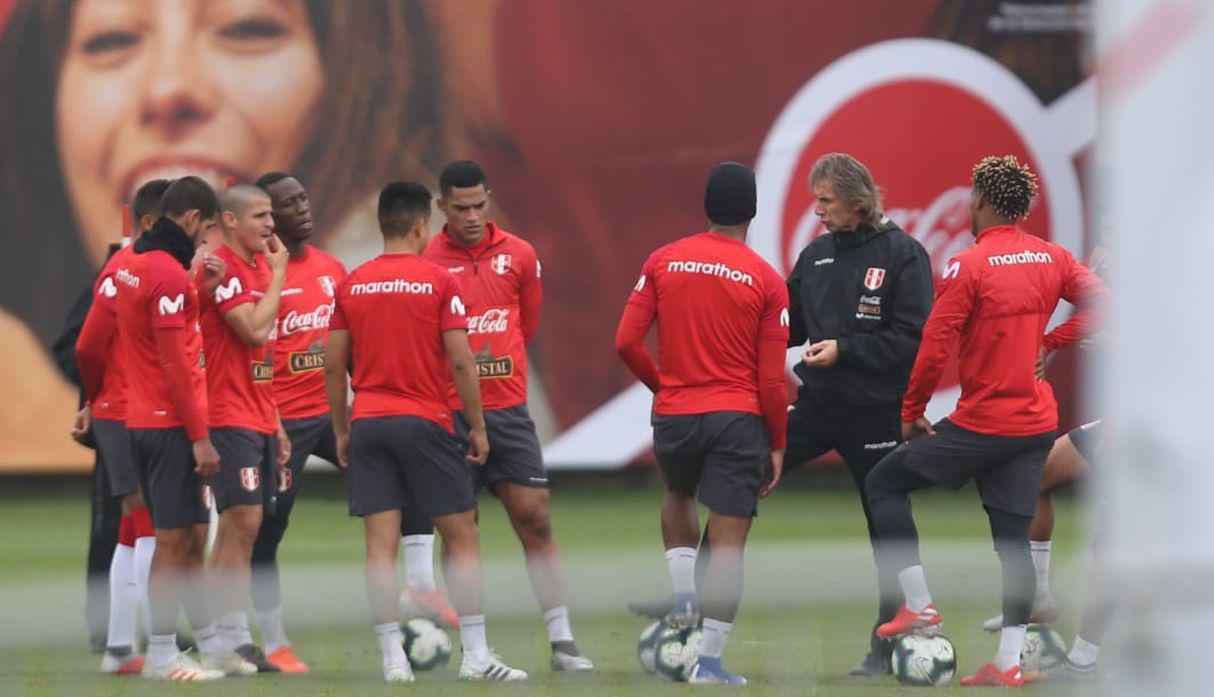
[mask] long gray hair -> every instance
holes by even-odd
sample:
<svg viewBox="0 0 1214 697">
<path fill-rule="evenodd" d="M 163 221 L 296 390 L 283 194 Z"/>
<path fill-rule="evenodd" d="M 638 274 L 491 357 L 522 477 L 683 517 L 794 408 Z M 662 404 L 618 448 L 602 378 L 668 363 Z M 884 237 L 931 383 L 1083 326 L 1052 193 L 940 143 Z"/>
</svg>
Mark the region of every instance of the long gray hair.
<svg viewBox="0 0 1214 697">
<path fill-rule="evenodd" d="M 863 221 L 874 226 L 878 225 L 884 216 L 881 194 L 877 188 L 869 171 L 864 165 L 853 157 L 844 153 L 832 153 L 821 156 L 815 163 L 810 174 L 810 187 L 825 179 L 831 181 L 837 194 L 844 203 L 857 209 Z"/>
</svg>

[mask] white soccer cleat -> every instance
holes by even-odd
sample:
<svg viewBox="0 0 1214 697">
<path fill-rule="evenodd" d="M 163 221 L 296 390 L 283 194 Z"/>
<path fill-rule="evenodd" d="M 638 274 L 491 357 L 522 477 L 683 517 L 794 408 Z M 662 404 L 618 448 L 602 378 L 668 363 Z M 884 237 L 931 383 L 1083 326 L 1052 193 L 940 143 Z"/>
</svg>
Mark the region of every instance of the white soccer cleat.
<svg viewBox="0 0 1214 697">
<path fill-rule="evenodd" d="M 589 672 L 595 670 L 595 665 L 590 659 L 583 655 L 575 655 L 567 653 L 563 651 L 554 651 L 551 655 L 550 666 L 553 671 L 562 672 Z"/>
<path fill-rule="evenodd" d="M 218 671 L 227 676 L 247 677 L 257 674 L 258 670 L 256 665 L 247 661 L 233 651 L 226 651 L 214 654 L 201 654 L 201 666 L 207 669 Z"/>
<path fill-rule="evenodd" d="M 410 664 L 406 661 L 402 662 L 397 662 L 385 663 L 383 666 L 383 672 L 385 681 L 391 683 L 411 683 L 415 681 L 415 676 Z"/>
<path fill-rule="evenodd" d="M 494 657 L 489 661 L 481 665 L 474 665 L 465 658 L 461 662 L 458 675 L 461 680 L 474 681 L 509 682 L 523 681 L 528 679 L 528 674 L 523 670 L 512 668 L 504 664 L 498 658 Z"/>
<path fill-rule="evenodd" d="M 1049 591 L 1035 596 L 1032 606 L 1029 624 L 1050 624 L 1060 616 L 1060 609 Z M 999 633 L 1003 627 L 1003 614 L 999 614 L 982 622 L 982 630 L 992 633 Z"/>
<path fill-rule="evenodd" d="M 140 676 L 145 678 L 180 682 L 199 681 L 212 681 L 224 678 L 224 672 L 209 669 L 204 667 L 183 653 L 179 653 L 169 662 L 162 665 L 154 665 L 151 661 L 146 661 Z"/>
</svg>

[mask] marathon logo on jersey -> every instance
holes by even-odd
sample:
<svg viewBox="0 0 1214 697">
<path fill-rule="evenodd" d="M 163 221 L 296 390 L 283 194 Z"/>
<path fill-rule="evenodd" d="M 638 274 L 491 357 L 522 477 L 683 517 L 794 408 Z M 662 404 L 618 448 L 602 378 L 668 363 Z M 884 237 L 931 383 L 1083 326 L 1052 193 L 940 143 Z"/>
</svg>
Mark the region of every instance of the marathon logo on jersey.
<svg viewBox="0 0 1214 697">
<path fill-rule="evenodd" d="M 352 284 L 349 289 L 349 295 L 382 294 L 434 294 L 434 284 L 427 282 L 414 282 L 399 278 L 388 280 Z"/>
<path fill-rule="evenodd" d="M 829 257 L 820 259 L 814 261 L 813 266 L 820 266 L 828 264 L 833 264 L 835 260 L 833 257 Z"/>
<path fill-rule="evenodd" d="M 889 440 L 890 441 L 885 441 L 873 443 L 867 443 L 863 444 L 863 449 L 871 451 L 878 450 L 884 450 L 893 448 L 898 445 L 897 441 Z"/>
<path fill-rule="evenodd" d="M 320 341 L 311 343 L 307 350 L 290 352 L 288 356 L 288 369 L 291 374 L 297 374 L 322 370 L 325 364 L 325 344 Z"/>
<path fill-rule="evenodd" d="M 291 488 L 293 481 L 293 474 L 290 468 L 284 468 L 279 471 L 277 492 L 282 493 L 288 492 Z"/>
<path fill-rule="evenodd" d="M 883 284 L 886 272 L 884 268 L 876 267 L 869 267 L 866 272 L 864 280 L 864 286 L 869 290 L 874 291 L 880 288 Z"/>
<path fill-rule="evenodd" d="M 300 332 L 325 329 L 329 327 L 334 308 L 332 302 L 317 306 L 312 312 L 300 312 L 296 310 L 289 311 L 279 322 L 278 335 L 284 337 Z"/>
<path fill-rule="evenodd" d="M 225 284 L 221 284 L 216 287 L 214 293 L 214 298 L 216 303 L 222 303 L 231 300 L 235 297 L 243 292 L 243 287 L 239 278 L 234 276 Z"/>
<path fill-rule="evenodd" d="M 735 282 L 753 286 L 755 281 L 751 275 L 732 268 L 720 262 L 712 263 L 693 261 L 669 261 L 666 268 L 667 272 L 702 274 L 726 279 Z"/>
<path fill-rule="evenodd" d="M 494 256 L 491 261 L 491 267 L 498 275 L 505 275 L 511 268 L 512 256 L 508 253 L 502 253 Z"/>
<path fill-rule="evenodd" d="M 184 308 L 184 294 L 178 294 L 172 298 L 168 296 L 161 296 L 158 300 L 158 311 L 161 316 L 166 316 L 176 314 L 182 312 Z"/>
<path fill-rule="evenodd" d="M 514 376 L 514 362 L 512 356 L 498 357 L 492 356 L 490 348 L 487 346 L 474 355 L 478 372 L 478 378 L 483 379 L 505 379 Z"/>
<path fill-rule="evenodd" d="M 253 381 L 256 383 L 272 382 L 274 370 L 272 353 L 265 357 L 262 361 L 255 361 L 251 363 L 251 370 Z"/>
<path fill-rule="evenodd" d="M 506 308 L 493 308 L 480 315 L 468 318 L 468 335 L 503 333 L 508 331 L 510 310 Z"/>
<path fill-rule="evenodd" d="M 109 298 L 114 298 L 117 294 L 117 288 L 112 277 L 106 277 L 99 286 L 98 291 L 99 295 Z"/>
<path fill-rule="evenodd" d="M 318 280 L 324 291 L 329 297 L 334 297 L 336 290 L 336 283 L 334 277 L 327 275 L 320 275 Z"/>
<path fill-rule="evenodd" d="M 991 256 L 987 258 L 989 266 L 1002 266 L 1026 264 L 1044 264 L 1053 263 L 1052 256 L 1047 252 L 1034 252 L 1031 250 L 1027 250 L 1017 253 L 1013 253 Z"/>
<path fill-rule="evenodd" d="M 118 282 L 136 289 L 140 287 L 140 278 L 126 268 L 119 268 L 114 275 Z"/>
<path fill-rule="evenodd" d="M 244 467 L 240 469 L 240 481 L 241 485 L 246 491 L 253 492 L 258 490 L 260 483 L 260 472 L 258 467 Z"/>
</svg>

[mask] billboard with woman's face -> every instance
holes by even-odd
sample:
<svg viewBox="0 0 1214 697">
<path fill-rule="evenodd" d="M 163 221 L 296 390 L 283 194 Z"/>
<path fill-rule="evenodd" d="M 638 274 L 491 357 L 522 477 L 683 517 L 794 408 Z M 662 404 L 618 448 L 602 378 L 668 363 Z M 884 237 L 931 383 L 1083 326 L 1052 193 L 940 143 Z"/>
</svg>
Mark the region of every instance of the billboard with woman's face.
<svg viewBox="0 0 1214 697">
<path fill-rule="evenodd" d="M 613 353 L 614 324 L 640 264 L 652 248 L 705 227 L 699 200 L 704 175 L 714 162 L 731 158 L 759 166 L 762 207 L 750 241 L 780 269 L 814 229 L 799 207 L 807 194 L 799 164 L 831 149 L 853 152 L 868 162 L 904 228 L 943 250 L 966 242 L 949 202 L 966 186 L 971 154 L 1014 150 L 1036 164 L 1048 189 L 1028 228 L 1085 251 L 1081 170 L 1091 134 L 1083 35 L 1090 21 L 1087 5 L 913 0 L 907 2 L 796 0 L 744 3 L 680 0 L 573 3 L 556 0 L 0 0 L 0 212 L 6 237 L 0 255 L 0 390 L 0 469 L 79 468 L 92 456 L 68 437 L 77 390 L 50 351 L 68 312 L 122 230 L 122 205 L 144 180 L 191 173 L 222 186 L 226 180 L 251 181 L 266 170 L 291 170 L 308 186 L 316 220 L 316 240 L 353 266 L 376 253 L 372 200 L 382 181 L 406 177 L 432 185 L 445 162 L 472 156 L 488 169 L 496 221 L 534 243 L 544 265 L 547 305 L 532 351 L 532 404 L 551 465 L 623 465 L 647 450 L 647 396 L 638 392 Z"/>
</svg>

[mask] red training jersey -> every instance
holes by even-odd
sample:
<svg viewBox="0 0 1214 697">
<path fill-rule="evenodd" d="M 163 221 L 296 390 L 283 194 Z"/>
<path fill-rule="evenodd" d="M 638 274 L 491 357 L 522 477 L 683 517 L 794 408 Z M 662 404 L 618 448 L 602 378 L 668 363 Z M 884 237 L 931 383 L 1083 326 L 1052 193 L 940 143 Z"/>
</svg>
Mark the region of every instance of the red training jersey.
<svg viewBox="0 0 1214 697">
<path fill-rule="evenodd" d="M 93 381 L 82 375 L 88 390 L 94 418 L 117 421 L 125 421 L 127 403 L 126 382 L 116 332 L 110 333 L 108 345 L 99 348 L 103 373 L 99 390 L 96 394 L 91 394 Z M 133 253 L 132 247 L 128 246 L 120 249 L 111 256 L 96 279 L 93 288 L 93 301 L 88 314 L 103 313 L 108 315 L 105 324 L 116 328 L 118 287 L 114 275 Z"/>
<path fill-rule="evenodd" d="M 288 263 L 277 323 L 274 356 L 273 394 L 281 419 L 300 419 L 321 416 L 329 411 L 325 390 L 324 371 L 325 347 L 336 290 L 346 274 L 344 266 L 335 258 L 323 251 L 305 243 L 298 258 L 291 258 Z"/>
<path fill-rule="evenodd" d="M 902 421 L 912 421 L 921 416 L 941 377 L 947 357 L 959 339 L 959 371 L 961 394 L 956 410 L 947 418 L 958 426 L 980 433 L 1003 436 L 1034 436 L 1057 429 L 1058 411 L 1051 385 L 1034 374 L 1040 348 L 1053 349 L 1072 343 L 1087 333 L 1096 320 L 1090 309 L 1107 297 L 1108 287 L 1089 269 L 1083 266 L 1064 248 L 1010 226 L 997 226 L 981 231 L 973 247 L 953 258 L 947 265 L 927 322 L 902 407 Z M 1081 308 L 1070 320 L 1046 334 L 1047 324 L 1061 298 Z"/>
<path fill-rule="evenodd" d="M 437 422 L 449 431 L 453 430 L 452 412 L 446 401 L 451 372 L 442 337 L 443 331 L 467 329 L 467 316 L 457 280 L 443 268 L 415 254 L 382 254 L 354 270 L 339 287 L 330 330 L 348 330 L 350 336 L 354 398 L 352 420 L 396 416 L 414 416 Z"/>
<path fill-rule="evenodd" d="M 226 263 L 226 273 L 210 296 L 203 295 L 201 320 L 207 363 L 207 383 L 210 405 L 208 426 L 242 428 L 265 434 L 277 432 L 277 421 L 272 384 L 274 372 L 274 336 L 263 346 L 251 346 L 245 343 L 224 318 L 234 308 L 259 301 L 264 295 L 272 275 L 262 254 L 255 254 L 252 265 L 242 259 L 224 243 L 213 252 Z"/>
<path fill-rule="evenodd" d="M 200 302 L 198 291 L 180 263 L 165 251 L 153 250 L 141 254 L 132 252 L 123 257 L 112 277 L 118 290 L 116 301 L 120 363 L 126 367 L 126 424 L 128 428 L 162 428 L 185 427 L 194 441 L 206 435 L 205 423 L 189 424 L 178 410 L 172 398 L 169 378 L 165 373 L 163 357 L 157 347 L 156 334 L 158 330 L 183 329 L 185 355 L 194 410 L 200 421 L 207 411 L 207 388 L 203 354 L 203 341 L 199 322 Z"/>
<path fill-rule="evenodd" d="M 741 240 L 713 232 L 703 232 L 661 247 L 650 255 L 628 302 L 656 313 L 658 326 L 658 367 L 659 385 L 653 411 L 665 415 L 697 414 L 720 411 L 736 411 L 760 414 L 759 345 L 764 338 L 787 343 L 789 331 L 788 294 L 785 282 L 771 266 Z"/>
<path fill-rule="evenodd" d="M 537 330 L 542 302 L 541 266 L 531 244 L 489 222 L 484 239 L 475 247 L 465 247 L 451 237 L 446 228 L 431 239 L 423 257 L 442 266 L 458 278 L 468 314 L 469 343 L 476 358 L 484 410 L 514 407 L 527 402 L 527 364 L 526 347 Z M 462 407 L 453 386 L 448 394 L 451 407 L 459 411 Z"/>
</svg>

